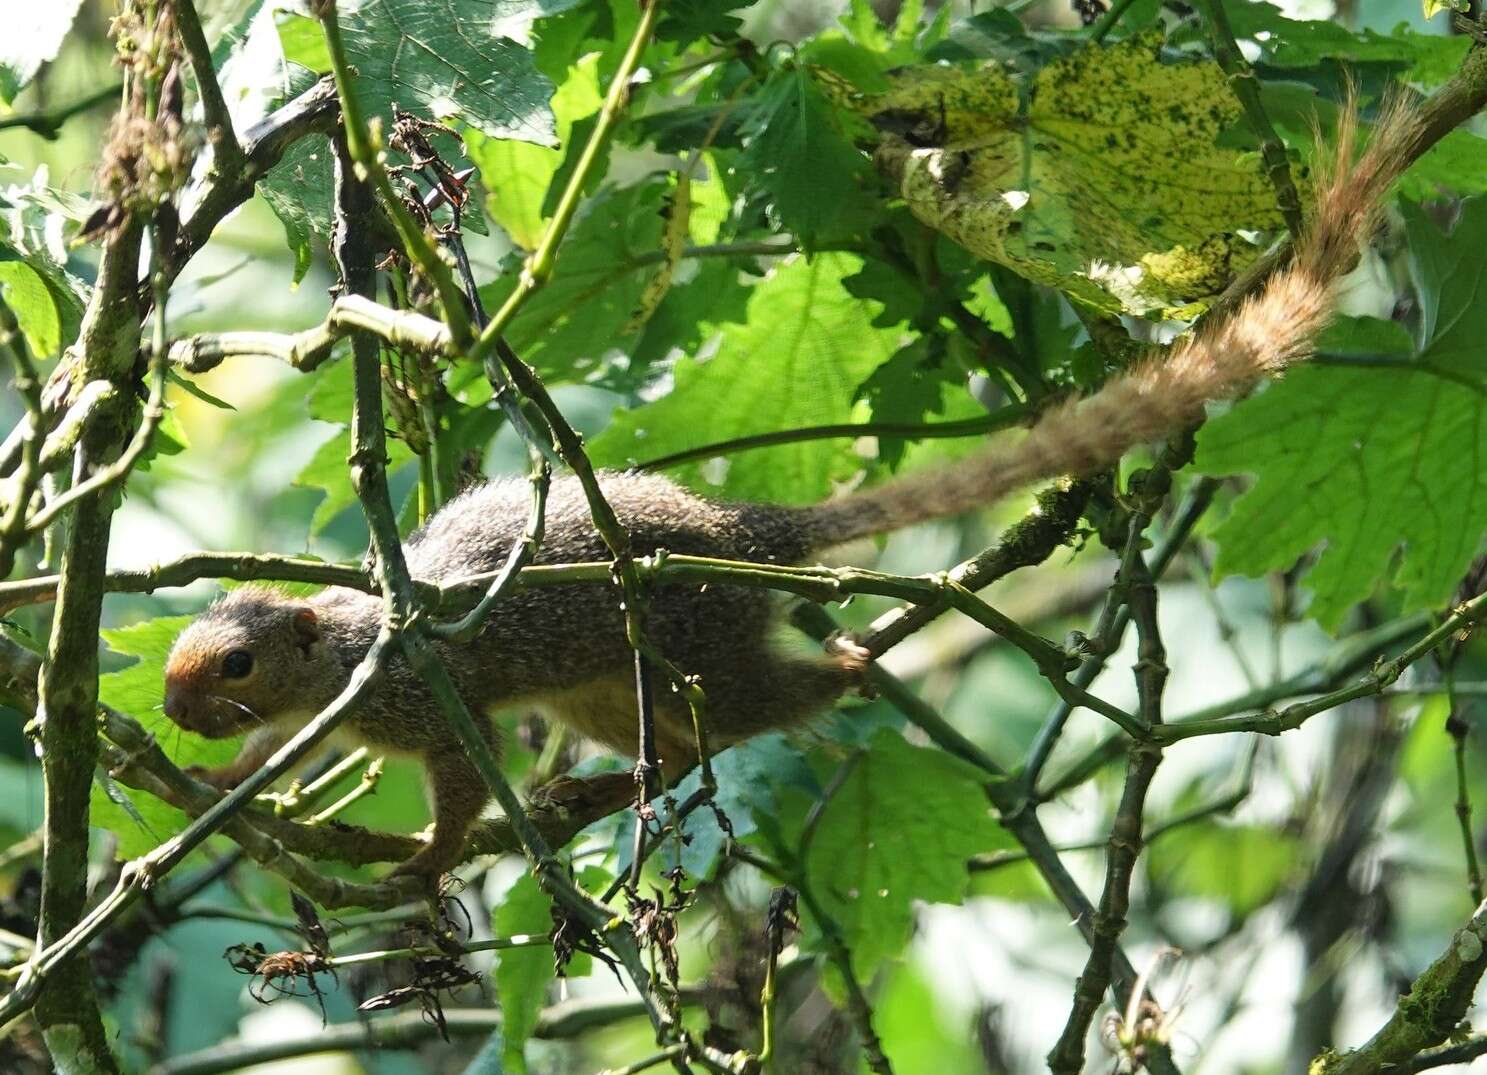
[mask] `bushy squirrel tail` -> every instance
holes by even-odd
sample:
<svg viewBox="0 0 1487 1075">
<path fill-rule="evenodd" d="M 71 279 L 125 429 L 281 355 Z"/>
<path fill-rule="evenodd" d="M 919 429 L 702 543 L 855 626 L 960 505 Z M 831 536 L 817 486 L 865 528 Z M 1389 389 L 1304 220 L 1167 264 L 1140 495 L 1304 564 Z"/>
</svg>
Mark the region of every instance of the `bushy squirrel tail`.
<svg viewBox="0 0 1487 1075">
<path fill-rule="evenodd" d="M 1366 149 L 1354 159 L 1359 130 L 1355 108 L 1347 108 L 1338 127 L 1335 156 L 1316 178 L 1314 215 L 1289 264 L 1272 274 L 1261 290 L 1229 313 L 1206 321 L 1196 332 L 1170 348 L 1152 351 L 1091 394 L 1070 399 L 1045 411 L 1031 427 L 948 467 L 905 475 L 875 488 L 800 510 L 800 521 L 813 549 L 985 506 L 1029 483 L 1062 475 L 1088 475 L 1111 467 L 1132 447 L 1178 432 L 1199 420 L 1206 402 L 1237 397 L 1265 377 L 1275 375 L 1311 356 L 1311 343 L 1334 314 L 1334 282 L 1356 263 L 1359 244 L 1369 236 L 1389 187 L 1413 158 L 1423 127 L 1417 115 L 1398 103 L 1386 108 Z"/>
</svg>

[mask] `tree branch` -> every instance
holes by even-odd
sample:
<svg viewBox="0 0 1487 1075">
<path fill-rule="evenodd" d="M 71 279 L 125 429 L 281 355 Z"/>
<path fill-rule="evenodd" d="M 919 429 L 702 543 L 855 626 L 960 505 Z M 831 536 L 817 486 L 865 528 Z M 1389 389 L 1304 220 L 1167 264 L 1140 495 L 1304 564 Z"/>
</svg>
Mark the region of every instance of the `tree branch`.
<svg viewBox="0 0 1487 1075">
<path fill-rule="evenodd" d="M 239 146 L 231 118 L 213 65 L 211 51 L 203 31 L 199 16 L 192 0 L 173 0 L 176 26 L 194 74 L 206 124 L 208 142 L 213 151 L 212 172 L 214 176 L 230 175 L 242 166 L 243 149 Z"/>
<path fill-rule="evenodd" d="M 1367 1075 L 1404 1070 L 1422 1070 L 1408 1066 L 1422 1051 L 1445 1042 L 1463 1020 L 1471 1006 L 1477 985 L 1487 967 L 1487 901 L 1479 905 L 1469 922 L 1455 932 L 1447 949 L 1415 979 L 1409 992 L 1401 998 L 1393 1015 L 1365 1045 L 1340 1055 L 1329 1051 L 1317 1057 L 1310 1068 L 1313 1075 Z"/>
</svg>

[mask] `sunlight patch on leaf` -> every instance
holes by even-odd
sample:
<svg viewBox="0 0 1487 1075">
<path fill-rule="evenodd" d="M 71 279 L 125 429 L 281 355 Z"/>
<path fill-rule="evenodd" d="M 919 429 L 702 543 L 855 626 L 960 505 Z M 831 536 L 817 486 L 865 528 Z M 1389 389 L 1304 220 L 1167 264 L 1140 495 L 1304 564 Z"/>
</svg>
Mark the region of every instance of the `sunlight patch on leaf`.
<svg viewBox="0 0 1487 1075">
<path fill-rule="evenodd" d="M 38 0 L 7 5 L 5 12 L 6 25 L 4 34 L 0 36 L 0 101 L 8 105 L 33 78 L 42 65 L 56 56 L 81 6 L 82 0 Z"/>
</svg>

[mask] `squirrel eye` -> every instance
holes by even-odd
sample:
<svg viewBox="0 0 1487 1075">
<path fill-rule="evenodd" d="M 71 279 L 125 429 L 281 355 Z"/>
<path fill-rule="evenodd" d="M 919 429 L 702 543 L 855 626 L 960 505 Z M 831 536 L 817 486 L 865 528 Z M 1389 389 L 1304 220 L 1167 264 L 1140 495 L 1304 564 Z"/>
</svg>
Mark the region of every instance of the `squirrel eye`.
<svg viewBox="0 0 1487 1075">
<path fill-rule="evenodd" d="M 222 665 L 222 671 L 224 676 L 231 679 L 240 679 L 246 677 L 253 669 L 253 658 L 251 653 L 245 650 L 233 650 L 225 655 Z"/>
</svg>

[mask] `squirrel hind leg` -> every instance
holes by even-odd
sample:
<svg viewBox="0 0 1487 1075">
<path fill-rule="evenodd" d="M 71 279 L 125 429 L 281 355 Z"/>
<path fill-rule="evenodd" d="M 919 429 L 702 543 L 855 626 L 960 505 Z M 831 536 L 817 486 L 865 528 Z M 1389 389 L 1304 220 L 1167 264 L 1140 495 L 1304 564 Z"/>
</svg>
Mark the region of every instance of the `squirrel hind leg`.
<svg viewBox="0 0 1487 1075">
<path fill-rule="evenodd" d="M 425 760 L 426 775 L 434 817 L 434 829 L 429 844 L 395 869 L 391 876 L 424 876 L 436 878 L 454 867 L 462 860 L 469 830 L 482 811 L 489 797 L 488 787 L 481 773 L 459 748 L 427 756 Z"/>
</svg>

